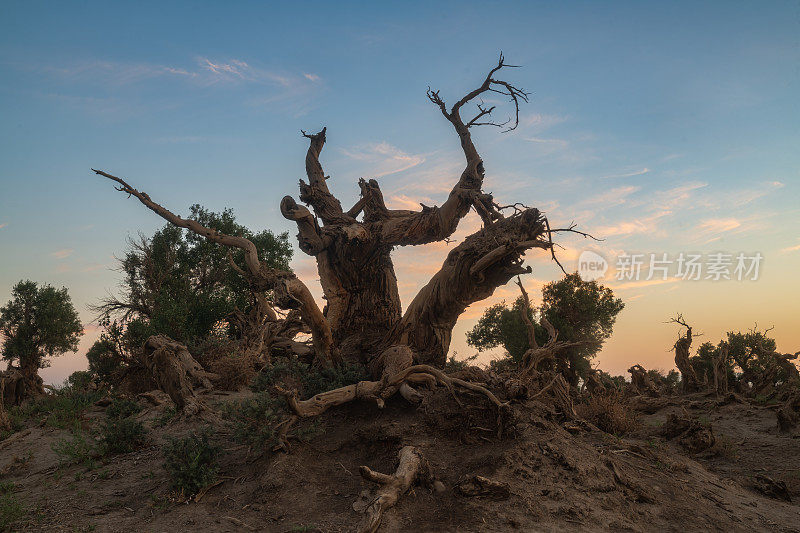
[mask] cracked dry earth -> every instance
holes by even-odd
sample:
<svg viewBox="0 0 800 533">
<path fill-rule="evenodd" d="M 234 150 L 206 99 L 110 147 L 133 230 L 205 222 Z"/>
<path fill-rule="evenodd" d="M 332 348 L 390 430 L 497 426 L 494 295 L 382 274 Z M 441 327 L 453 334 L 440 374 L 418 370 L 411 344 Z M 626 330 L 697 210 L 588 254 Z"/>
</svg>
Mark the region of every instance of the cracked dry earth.
<svg viewBox="0 0 800 533">
<path fill-rule="evenodd" d="M 716 407 L 713 402 L 686 401 L 640 417 L 640 427 L 630 436 L 621 438 L 558 419 L 548 407 L 533 401 L 514 407 L 517 422 L 513 434 L 499 440 L 493 430 L 494 415 L 478 397 L 470 397 L 459 407 L 445 391 L 433 392 L 418 410 L 396 398 L 381 411 L 371 404 L 352 404 L 328 411 L 319 419 L 322 430 L 309 442 L 296 444 L 291 453 L 260 454 L 233 441 L 224 425 L 216 428 L 215 437 L 223 447 L 220 480 L 197 501 L 182 502 L 171 493 L 160 450 L 165 437 L 186 434 L 196 424 L 179 418 L 163 427 L 152 427 L 167 404 L 146 407 L 137 417 L 150 429 L 148 446 L 135 452 L 102 459 L 92 470 L 77 465 L 61 467 L 50 445 L 67 432 L 33 426 L 0 443 L 0 474 L 15 484 L 15 496 L 27 513 L 13 528 L 20 531 L 145 531 L 149 532 L 206 531 L 353 531 L 375 487 L 357 474 L 361 464 L 381 472 L 394 472 L 399 448 L 408 444 L 418 447 L 428 459 L 440 490 L 416 486 L 385 514 L 380 531 L 781 531 L 800 532 L 800 440 L 777 433 L 773 410 L 737 403 Z M 715 451 L 690 456 L 676 441 L 662 438 L 660 428 L 670 413 L 689 414 L 711 423 L 720 444 Z M 785 483 L 791 502 L 757 491 L 753 480 L 760 474 Z M 477 476 L 490 479 L 504 489 L 471 496 L 463 487 Z M 206 400 L 215 405 L 250 393 L 212 394 Z M 103 408 L 93 407 L 83 418 L 87 427 L 103 418 Z"/>
</svg>

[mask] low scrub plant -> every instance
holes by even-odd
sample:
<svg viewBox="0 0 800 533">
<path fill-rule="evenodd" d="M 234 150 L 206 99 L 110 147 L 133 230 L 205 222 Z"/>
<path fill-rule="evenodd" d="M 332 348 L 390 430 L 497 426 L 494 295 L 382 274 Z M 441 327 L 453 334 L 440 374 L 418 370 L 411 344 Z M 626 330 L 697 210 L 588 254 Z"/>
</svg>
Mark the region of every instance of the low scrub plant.
<svg viewBox="0 0 800 533">
<path fill-rule="evenodd" d="M 193 432 L 182 438 L 170 438 L 163 449 L 165 461 L 164 466 L 170 477 L 173 488 L 185 496 L 191 496 L 215 481 L 219 470 L 218 458 L 221 450 L 219 446 L 212 443 L 210 439 L 210 430 L 206 428 L 199 432 Z"/>
</svg>

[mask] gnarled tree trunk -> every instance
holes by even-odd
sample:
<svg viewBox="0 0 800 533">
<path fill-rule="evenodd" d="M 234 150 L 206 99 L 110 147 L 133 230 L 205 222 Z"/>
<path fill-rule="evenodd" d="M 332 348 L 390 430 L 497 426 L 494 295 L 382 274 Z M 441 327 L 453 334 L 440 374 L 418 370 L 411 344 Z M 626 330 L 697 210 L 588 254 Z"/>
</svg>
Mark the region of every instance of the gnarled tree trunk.
<svg viewBox="0 0 800 533">
<path fill-rule="evenodd" d="M 118 183 L 118 190 L 133 196 L 164 219 L 219 244 L 245 251 L 245 268 L 234 267 L 248 279 L 254 293 L 272 292 L 274 307 L 296 310 L 312 335 L 315 362 L 324 365 L 344 360 L 364 362 L 377 380 L 334 391 L 312 403 L 287 395 L 298 414 L 323 410 L 332 405 L 357 398 L 382 398 L 398 390 L 408 398 L 416 397 L 410 383 L 434 380 L 452 387 L 454 382 L 429 365 L 444 365 L 454 325 L 467 306 L 485 298 L 515 275 L 531 271 L 522 265 L 521 255 L 530 248 L 553 250 L 552 233 L 575 230 L 571 228 L 551 230 L 548 221 L 537 209 L 499 206 L 482 188 L 486 170 L 471 137 L 471 127 L 486 125 L 517 127 L 520 100 L 527 101 L 527 93 L 494 76 L 506 66 L 502 56 L 480 85 L 448 108 L 437 90 L 426 94 L 456 131 L 465 157 L 465 167 L 442 206 L 422 206 L 419 211 L 387 209 L 377 180 L 359 180 L 360 198 L 348 211 L 330 191 L 320 158 L 326 139 L 326 129 L 304 136 L 310 141 L 305 162 L 307 181 L 301 179 L 299 198 L 308 208 L 286 195 L 279 204 L 284 217 L 297 223 L 299 249 L 315 258 L 326 305 L 320 310 L 307 287 L 292 273 L 273 270 L 260 263 L 254 243 L 240 237 L 226 235 L 176 215 L 117 177 L 101 171 L 94 171 Z M 484 227 L 450 251 L 441 269 L 416 296 L 402 315 L 391 251 L 398 246 L 417 245 L 448 239 L 471 208 L 477 211 Z M 514 104 L 514 118 L 500 125 L 489 120 L 494 108 L 480 104 L 471 119 L 461 118 L 465 104 L 478 103 L 483 94 L 504 95 Z M 274 339 L 274 345 L 290 350 L 303 348 L 288 338 Z M 398 367 L 397 358 L 385 356 L 393 349 L 405 357 Z M 513 215 L 504 216 L 504 209 L 514 209 Z"/>
<path fill-rule="evenodd" d="M 686 393 L 696 392 L 701 390 L 701 384 L 689 359 L 692 340 L 692 327 L 686 323 L 681 315 L 679 315 L 671 321 L 686 327 L 686 333 L 677 340 L 674 346 L 675 356 L 675 362 L 681 374 L 682 389 Z"/>
</svg>

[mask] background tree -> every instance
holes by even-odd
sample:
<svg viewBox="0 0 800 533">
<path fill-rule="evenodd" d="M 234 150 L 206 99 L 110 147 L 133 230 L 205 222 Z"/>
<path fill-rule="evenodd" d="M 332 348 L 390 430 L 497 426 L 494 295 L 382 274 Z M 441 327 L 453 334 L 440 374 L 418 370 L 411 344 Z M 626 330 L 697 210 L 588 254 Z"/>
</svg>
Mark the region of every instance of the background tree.
<svg viewBox="0 0 800 533">
<path fill-rule="evenodd" d="M 91 369 L 106 377 L 115 369 L 130 362 L 132 353 L 138 350 L 150 335 L 163 334 L 193 349 L 219 327 L 224 327 L 224 335 L 235 339 L 243 335 L 240 322 L 231 318 L 236 314 L 247 315 L 257 303 L 245 279 L 233 267 L 231 261 L 242 260 L 244 252 L 220 247 L 195 234 L 167 224 L 151 237 L 140 236 L 129 242 L 128 250 L 120 261 L 120 270 L 124 275 L 119 294 L 106 299 L 95 307 L 106 331 L 87 353 Z M 287 233 L 276 235 L 267 229 L 256 234 L 237 222 L 231 209 L 218 213 L 212 212 L 197 204 L 190 207 L 190 218 L 213 230 L 248 239 L 254 244 L 260 261 L 272 268 L 288 271 L 292 252 Z"/>
<path fill-rule="evenodd" d="M 729 345 L 723 340 L 716 345 L 707 341 L 699 346 L 696 355 L 690 358 L 690 362 L 693 367 L 696 374 L 702 381 L 712 387 L 715 382 L 715 367 L 717 374 L 717 379 L 725 381 L 723 389 L 735 387 L 736 383 L 736 374 L 734 370 L 734 361 L 729 355 Z M 719 389 L 723 384 L 720 382 L 716 388 Z"/>
<path fill-rule="evenodd" d="M 558 356 L 557 366 L 570 384 L 577 385 L 579 377 L 585 377 L 590 369 L 590 360 L 601 348 L 604 341 L 611 335 L 616 317 L 624 307 L 624 303 L 614 295 L 612 290 L 594 281 L 583 281 L 577 273 L 572 273 L 560 280 L 549 283 L 542 288 L 542 304 L 536 309 L 530 308 L 526 311 L 536 327 L 536 341 L 541 344 L 547 341 L 548 334 L 535 319 L 536 315 L 546 318 L 556 330 L 560 341 L 582 343 L 562 350 Z M 510 308 L 504 303 L 497 304 L 487 309 L 474 328 L 467 333 L 467 343 L 481 350 L 502 346 L 514 361 L 519 362 L 529 347 L 526 326 L 523 321 L 521 311 L 526 305 L 521 295 Z"/>
<path fill-rule="evenodd" d="M 83 328 L 69 296 L 66 288 L 57 289 L 49 285 L 38 286 L 34 281 L 21 281 L 12 288 L 12 298 L 4 307 L 0 308 L 0 333 L 3 337 L 2 350 L 2 358 L 12 364 L 17 363 L 24 379 L 27 396 L 43 392 L 42 380 L 38 375 L 38 370 L 49 366 L 48 357 L 58 356 L 68 351 L 77 350 L 79 340 L 83 332 Z"/>
</svg>

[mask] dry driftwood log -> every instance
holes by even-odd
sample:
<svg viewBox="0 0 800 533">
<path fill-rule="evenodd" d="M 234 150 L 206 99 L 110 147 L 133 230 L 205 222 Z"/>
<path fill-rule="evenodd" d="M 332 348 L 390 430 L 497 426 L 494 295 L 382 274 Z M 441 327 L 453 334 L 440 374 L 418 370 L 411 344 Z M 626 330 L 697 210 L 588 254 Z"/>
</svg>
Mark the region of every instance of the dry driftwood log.
<svg viewBox="0 0 800 533">
<path fill-rule="evenodd" d="M 211 380 L 214 376 L 204 370 L 201 366 L 192 356 L 184 345 L 176 342 L 164 335 L 156 335 L 149 338 L 144 344 L 143 357 L 145 365 L 149 368 L 158 387 L 169 395 L 178 410 L 190 416 L 202 412 L 208 411 L 208 407 L 198 398 L 196 388 L 212 389 Z"/>
<path fill-rule="evenodd" d="M 428 463 L 420 451 L 412 446 L 405 446 L 398 452 L 399 464 L 394 474 L 385 474 L 371 470 L 368 466 L 360 466 L 360 473 L 363 478 L 379 485 L 376 495 L 365 511 L 364 519 L 358 529 L 359 533 L 374 533 L 380 525 L 384 512 L 395 505 L 404 494 L 415 484 L 431 485 L 433 480 Z"/>
</svg>

